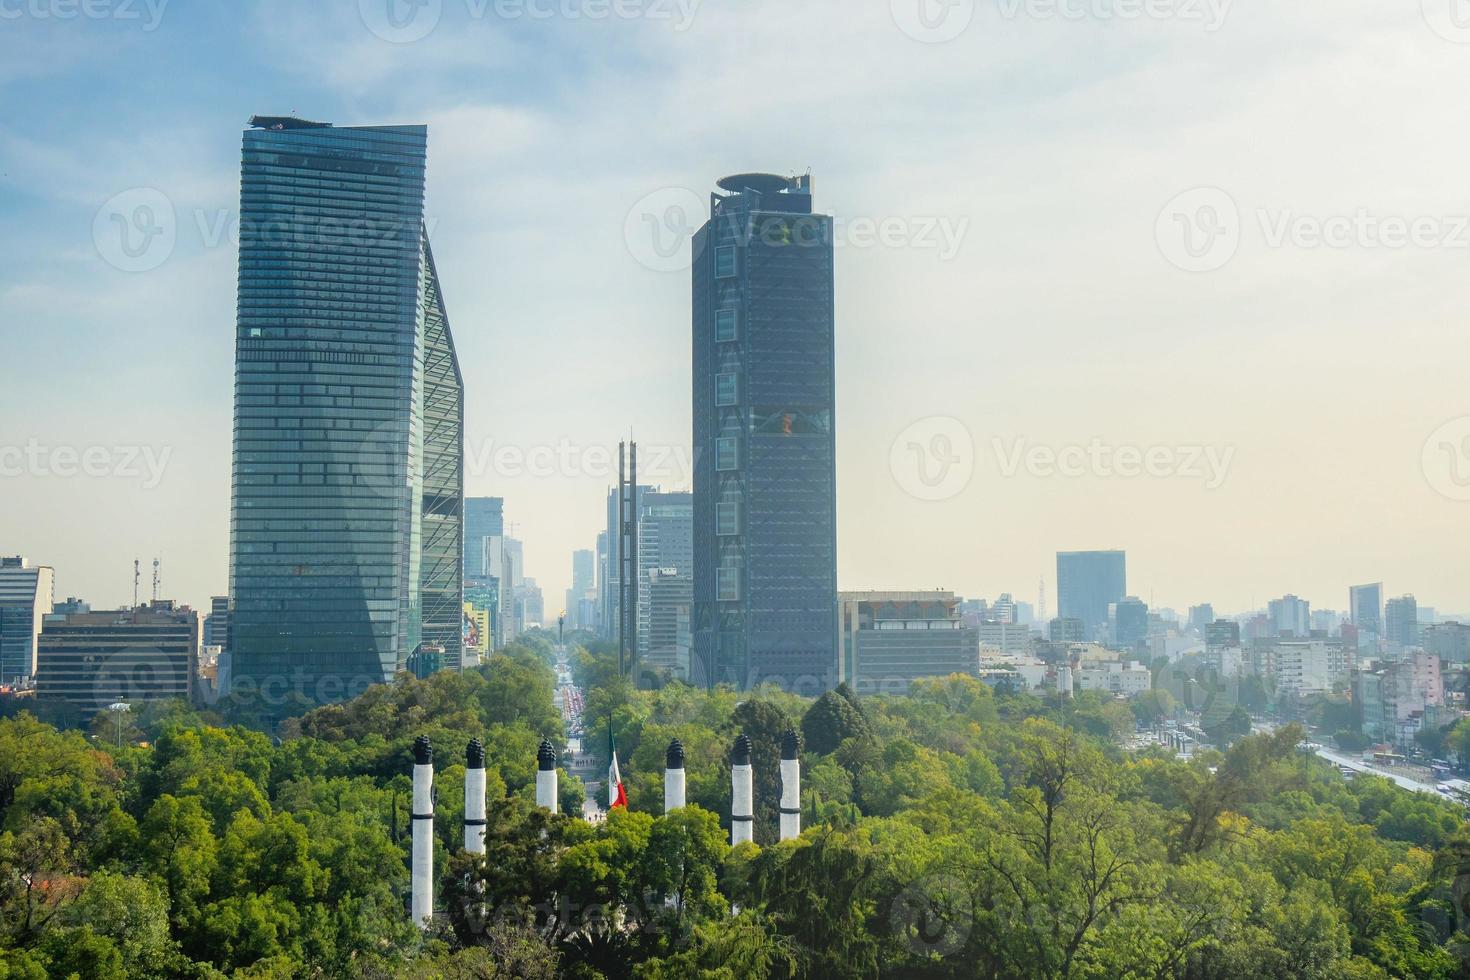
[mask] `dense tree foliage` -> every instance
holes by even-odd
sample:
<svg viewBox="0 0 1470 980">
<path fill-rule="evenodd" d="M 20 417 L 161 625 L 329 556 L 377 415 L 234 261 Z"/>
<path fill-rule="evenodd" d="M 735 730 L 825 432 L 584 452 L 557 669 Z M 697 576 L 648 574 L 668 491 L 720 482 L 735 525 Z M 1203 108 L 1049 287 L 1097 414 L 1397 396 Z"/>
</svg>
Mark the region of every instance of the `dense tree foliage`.
<svg viewBox="0 0 1470 980">
<path fill-rule="evenodd" d="M 1167 693 L 1129 704 L 1093 694 L 1064 702 L 1000 692 L 964 675 L 917 682 L 906 696 L 861 699 L 844 689 L 807 701 L 776 690 L 702 692 L 676 682 L 638 691 L 619 678 L 613 650 L 574 650 L 573 672 L 587 687 L 589 750 L 612 719 L 632 805 L 594 824 L 581 819 L 581 784 L 568 775 L 561 814 L 534 807 L 535 746 L 543 735 L 560 738 L 547 642 L 538 637 L 473 672 L 406 679 L 285 722 L 268 734 L 171 705 L 99 722 L 89 734 L 58 730 L 24 713 L 0 721 L 0 978 L 667 978 L 1286 978 L 1467 977 L 1459 908 L 1470 889 L 1470 837 L 1460 808 L 1363 774 L 1352 781 L 1300 750 L 1301 728 L 1253 736 L 1226 713 L 1231 747 L 1182 761 L 1159 749 L 1126 753 L 1118 736 L 1176 710 Z M 406 921 L 410 743 L 424 733 L 436 744 L 438 914 L 426 933 Z M 473 736 L 486 742 L 489 806 L 484 857 L 461 852 L 463 745 Z M 730 745 L 741 731 L 755 741 L 757 842 L 729 847 Z M 803 836 L 778 843 L 776 805 L 780 737 L 790 729 L 803 739 Z M 673 737 L 685 745 L 688 807 L 663 814 L 661 765 Z"/>
</svg>

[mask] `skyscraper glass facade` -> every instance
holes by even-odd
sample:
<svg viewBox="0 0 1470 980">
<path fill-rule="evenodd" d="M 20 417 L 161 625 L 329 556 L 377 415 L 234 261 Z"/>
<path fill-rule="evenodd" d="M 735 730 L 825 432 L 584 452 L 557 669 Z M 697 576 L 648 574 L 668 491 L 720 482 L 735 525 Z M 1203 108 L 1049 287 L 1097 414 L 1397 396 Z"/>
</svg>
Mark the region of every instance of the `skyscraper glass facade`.
<svg viewBox="0 0 1470 980">
<path fill-rule="evenodd" d="M 504 503 L 501 497 L 477 497 L 465 499 L 465 535 L 464 576 L 470 580 L 499 575 L 498 563 L 499 559 L 490 549 L 494 546 L 498 548 L 500 539 L 504 537 Z"/>
<path fill-rule="evenodd" d="M 367 683 L 386 681 L 421 644 L 442 646 L 446 665 L 459 664 L 462 611 L 463 386 L 424 223 L 425 126 L 338 127 L 286 117 L 255 117 L 243 137 L 231 541 L 233 680 L 296 692 L 313 701 L 340 699 Z"/>
<path fill-rule="evenodd" d="M 1058 552 L 1057 557 L 1057 584 L 1059 617 L 1080 620 L 1089 640 L 1108 640 L 1109 606 L 1119 602 L 1126 597 L 1126 557 L 1124 551 L 1089 551 L 1085 552 Z"/>
<path fill-rule="evenodd" d="M 837 623 L 835 506 L 833 237 L 831 216 L 812 214 L 811 178 L 748 174 L 723 179 L 711 200 L 711 218 L 693 237 L 693 290 L 694 548 L 694 681 L 733 683 L 743 688 L 769 681 L 807 693 L 824 690 L 835 684 Z"/>
</svg>

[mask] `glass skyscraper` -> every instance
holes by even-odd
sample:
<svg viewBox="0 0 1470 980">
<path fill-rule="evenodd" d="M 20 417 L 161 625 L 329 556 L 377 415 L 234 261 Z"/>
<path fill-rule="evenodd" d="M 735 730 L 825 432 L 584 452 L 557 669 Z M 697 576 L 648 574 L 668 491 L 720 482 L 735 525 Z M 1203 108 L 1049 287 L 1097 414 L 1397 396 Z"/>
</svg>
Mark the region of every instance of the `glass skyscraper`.
<svg viewBox="0 0 1470 980">
<path fill-rule="evenodd" d="M 232 677 L 238 691 L 251 681 L 268 695 L 300 694 L 310 701 L 334 700 L 391 677 L 421 646 L 442 648 L 446 666 L 461 661 L 463 534 L 463 387 L 443 299 L 423 221 L 427 132 L 424 126 L 340 127 L 288 117 L 256 117 L 243 135 L 230 569 Z"/>
<path fill-rule="evenodd" d="M 1083 624 L 1086 637 L 1090 640 L 1107 640 L 1109 624 L 1109 606 L 1120 602 L 1126 597 L 1126 557 L 1124 551 L 1057 552 L 1057 584 L 1059 617 L 1076 619 Z"/>
<path fill-rule="evenodd" d="M 730 682 L 744 689 L 767 680 L 804 693 L 820 692 L 834 685 L 837 666 L 834 396 L 834 270 L 832 217 L 813 213 L 811 178 L 745 173 L 723 179 L 711 199 L 711 217 L 693 238 L 694 606 L 692 679 L 704 683 Z"/>
</svg>

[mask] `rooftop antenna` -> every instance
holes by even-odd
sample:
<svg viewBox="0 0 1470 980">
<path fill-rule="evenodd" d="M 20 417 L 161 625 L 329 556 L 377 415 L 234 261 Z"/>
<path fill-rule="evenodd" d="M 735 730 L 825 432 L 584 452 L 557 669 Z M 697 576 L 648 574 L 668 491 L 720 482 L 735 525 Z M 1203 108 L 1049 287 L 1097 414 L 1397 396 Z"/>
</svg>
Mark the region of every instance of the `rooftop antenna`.
<svg viewBox="0 0 1470 980">
<path fill-rule="evenodd" d="M 133 608 L 136 608 L 138 604 L 138 595 L 140 580 L 140 560 L 135 557 L 134 566 L 134 578 L 133 601 Z"/>
<path fill-rule="evenodd" d="M 153 564 L 152 599 L 155 604 L 158 602 L 161 577 L 161 563 L 159 559 L 155 557 Z"/>
</svg>

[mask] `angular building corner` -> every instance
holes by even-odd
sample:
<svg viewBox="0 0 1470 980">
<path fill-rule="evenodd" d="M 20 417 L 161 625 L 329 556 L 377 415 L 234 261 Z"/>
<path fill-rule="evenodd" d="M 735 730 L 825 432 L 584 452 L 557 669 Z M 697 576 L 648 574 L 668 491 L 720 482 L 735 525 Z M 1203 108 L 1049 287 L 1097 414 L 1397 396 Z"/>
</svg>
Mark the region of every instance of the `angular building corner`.
<svg viewBox="0 0 1470 980">
<path fill-rule="evenodd" d="M 424 232 L 422 306 L 424 312 L 421 415 L 423 429 L 422 458 L 420 599 L 422 643 L 443 650 L 444 666 L 455 669 L 463 667 L 464 464 L 463 443 L 464 415 L 463 381 L 430 243 Z"/>
</svg>

